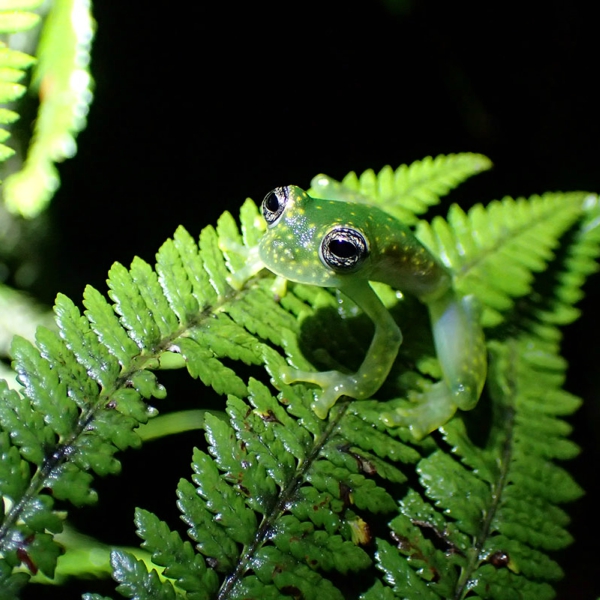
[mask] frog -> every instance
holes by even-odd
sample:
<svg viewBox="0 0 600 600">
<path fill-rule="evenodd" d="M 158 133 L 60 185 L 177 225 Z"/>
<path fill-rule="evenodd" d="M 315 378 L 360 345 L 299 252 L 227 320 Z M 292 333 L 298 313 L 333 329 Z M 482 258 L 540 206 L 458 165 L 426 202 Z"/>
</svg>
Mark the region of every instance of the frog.
<svg viewBox="0 0 600 600">
<path fill-rule="evenodd" d="M 486 380 L 487 356 L 478 303 L 472 295 L 463 295 L 456 291 L 451 270 L 420 242 L 409 227 L 377 206 L 334 192 L 331 199 L 313 197 L 298 186 L 289 185 L 273 189 L 265 196 L 260 207 L 267 227 L 258 244 L 258 256 L 262 265 L 275 274 L 293 282 L 335 289 L 348 298 L 371 319 L 374 325 L 374 334 L 363 361 L 355 373 L 345 373 L 338 370 L 320 371 L 299 370 L 291 366 L 284 367 L 280 374 L 284 383 L 305 382 L 321 387 L 310 407 L 323 420 L 342 396 L 358 400 L 373 398 L 387 378 L 397 357 L 403 337 L 399 326 L 372 287 L 371 282 L 382 282 L 401 292 L 414 296 L 428 308 L 436 354 L 441 368 L 442 379 L 415 393 L 404 407 L 382 412 L 380 418 L 387 427 L 407 426 L 416 439 L 420 439 L 445 424 L 458 410 L 471 410 L 477 403 Z"/>
</svg>

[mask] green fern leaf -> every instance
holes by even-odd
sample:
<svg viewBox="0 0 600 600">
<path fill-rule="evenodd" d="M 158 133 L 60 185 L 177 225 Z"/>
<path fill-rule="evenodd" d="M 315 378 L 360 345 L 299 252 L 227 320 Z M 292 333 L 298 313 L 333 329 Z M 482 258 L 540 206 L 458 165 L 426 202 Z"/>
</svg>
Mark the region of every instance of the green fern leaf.
<svg viewBox="0 0 600 600">
<path fill-rule="evenodd" d="M 173 240 L 174 245 L 180 256 L 187 277 L 191 283 L 194 297 L 202 311 L 205 307 L 215 305 L 218 297 L 215 289 L 211 284 L 207 271 L 204 269 L 202 256 L 198 253 L 198 247 L 188 232 L 182 227 L 178 227 L 174 235 Z"/>
<path fill-rule="evenodd" d="M 25 70 L 29 68 L 36 60 L 27 54 L 8 48 L 2 43 L 0 43 L 0 103 L 4 103 L 13 102 L 21 97 L 25 92 L 25 87 L 18 82 L 25 76 Z M 5 160 L 14 154 L 14 150 L 3 143 L 9 138 L 10 134 L 4 129 L 0 129 L 0 162 Z M 18 120 L 19 115 L 15 112 L 6 108 L 0 108 L 0 124 L 5 125 L 9 125 Z"/>
<path fill-rule="evenodd" d="M 38 466 L 42 465 L 44 458 L 44 449 L 55 441 L 54 431 L 44 423 L 43 414 L 32 410 L 28 399 L 20 395 L 15 390 L 10 390 L 4 381 L 0 381 L 0 422 L 4 431 L 10 432 L 12 442 L 19 450 L 24 459 Z M 11 479 L 0 478 L 0 480 L 9 484 Z M 10 498 L 14 495 L 6 493 Z"/>
<path fill-rule="evenodd" d="M 160 249 L 157 255 L 157 263 L 156 268 L 159 275 L 160 285 L 164 292 L 169 304 L 182 326 L 186 326 L 192 323 L 199 310 L 199 305 L 193 294 L 192 284 L 185 269 L 183 258 L 180 254 L 174 241 L 168 240 Z"/>
<path fill-rule="evenodd" d="M 44 421 L 56 434 L 62 440 L 66 440 L 77 422 L 78 414 L 76 405 L 68 396 L 66 386 L 60 381 L 56 372 L 47 361 L 43 359 L 31 343 L 21 337 L 15 337 L 12 346 L 12 354 L 15 361 L 15 369 L 18 374 L 19 380 L 24 387 L 23 391 L 37 411 L 44 415 Z"/>
<path fill-rule="evenodd" d="M 273 302 L 272 293 L 268 293 L 265 289 L 259 287 L 250 290 L 242 297 L 224 307 L 228 315 L 236 322 L 252 333 L 280 347 L 283 343 L 283 336 L 285 332 L 297 330 L 297 321 L 289 314 Z M 269 311 L 264 310 L 265 305 L 269 305 Z"/>
<path fill-rule="evenodd" d="M 13 573 L 13 565 L 9 564 L 7 561 L 0 559 L 0 600 L 13 600 L 19 597 L 19 593 L 28 582 L 28 576 L 24 573 Z"/>
<path fill-rule="evenodd" d="M 5 43 L 0 42 L 0 104 L 14 102 L 23 95 L 26 89 L 24 85 L 19 83 L 24 77 L 27 69 L 35 62 L 34 58 L 22 52 L 8 48 Z M 9 33 L 33 27 L 40 18 L 36 15 L 25 10 L 35 8 L 41 4 L 41 0 L 25 3 L 3 2 L 0 6 L 0 33 Z M 4 144 L 10 135 L 8 131 L 0 128 L 0 162 L 5 160 L 14 154 L 14 150 Z M 0 124 L 7 125 L 15 122 L 18 118 L 18 114 L 6 108 L 0 108 Z"/>
<path fill-rule="evenodd" d="M 176 315 L 172 310 L 167 300 L 159 283 L 157 275 L 149 264 L 142 260 L 136 257 L 132 262 L 130 272 L 133 281 L 139 291 L 141 297 L 146 307 L 146 312 L 151 316 L 158 326 L 161 338 L 169 337 L 177 331 L 179 324 Z"/>
<path fill-rule="evenodd" d="M 309 567 L 296 561 L 293 557 L 273 547 L 265 547 L 258 551 L 252 566 L 259 580 L 266 584 L 273 583 L 280 592 L 279 598 L 293 596 L 314 600 L 322 599 L 333 600 L 343 600 L 341 593 L 331 582 Z M 244 598 L 242 581 L 239 591 L 234 587 L 231 598 Z M 271 568 L 275 563 L 278 569 Z"/>
<path fill-rule="evenodd" d="M 146 403 L 141 398 L 140 394 L 136 390 L 125 387 L 117 390 L 112 394 L 111 403 L 122 415 L 133 417 L 138 423 L 146 423 L 149 418 L 154 415 L 156 411 L 148 407 Z"/>
<path fill-rule="evenodd" d="M 119 583 L 117 589 L 123 596 L 140 600 L 175 600 L 176 594 L 172 586 L 169 582 L 161 581 L 156 571 L 153 570 L 148 572 L 143 562 L 137 559 L 127 552 L 121 551 L 114 551 L 111 555 L 111 564 L 113 568 L 113 576 Z"/>
<path fill-rule="evenodd" d="M 205 425 L 207 439 L 209 443 L 209 450 L 219 468 L 223 472 L 223 476 L 243 494 L 250 508 L 264 514 L 273 503 L 276 496 L 275 482 L 267 476 L 265 466 L 257 461 L 256 455 L 249 454 L 246 444 L 236 438 L 234 429 L 227 423 L 209 414 L 206 418 Z"/>
<path fill-rule="evenodd" d="M 299 322 L 336 303 L 325 291 L 296 286 L 275 306 L 266 281 L 257 279 L 232 297 L 225 269 L 239 270 L 241 261 L 217 252 L 218 236 L 242 243 L 231 218 L 225 215 L 205 236 L 201 257 L 207 256 L 211 283 L 225 314 L 191 329 L 184 345 L 193 341 L 206 352 L 203 359 L 233 357 L 253 365 L 263 361 L 283 392 L 277 401 L 264 385 L 250 379 L 243 394 L 229 395 L 227 411 L 231 424 L 208 414 L 205 423 L 210 455 L 195 451 L 193 484 L 181 482 L 178 501 L 191 536 L 213 570 L 224 578 L 219 595 L 233 599 L 251 594 L 277 598 L 288 594 L 318 597 L 343 595 L 322 576 L 329 569 L 348 574 L 368 567 L 370 557 L 355 542 L 367 531 L 350 506 L 368 514 L 396 514 L 398 505 L 384 484 L 408 481 L 404 472 L 415 468 L 421 485 L 407 493 L 400 503 L 400 512 L 391 522 L 393 545 L 379 539 L 374 559 L 388 585 L 376 584 L 361 596 L 439 598 L 458 597 L 466 589 L 477 589 L 482 598 L 500 597 L 502 586 L 528 597 L 547 597 L 551 582 L 562 576 L 559 566 L 545 553 L 569 542 L 566 514 L 555 505 L 579 496 L 579 488 L 552 459 L 573 457 L 578 448 L 566 439 L 571 429 L 557 417 L 576 409 L 578 401 L 562 391 L 565 363 L 557 354 L 559 337 L 552 333 L 555 321 L 567 318 L 568 303 L 579 296 L 579 289 L 598 249 L 598 240 L 589 241 L 593 217 L 586 217 L 583 194 L 545 196 L 517 202 L 507 200 L 466 214 L 453 208 L 448 222 L 437 218 L 429 229 L 423 224 L 417 230 L 433 242 L 459 281 L 478 276 L 476 292 L 488 310 L 502 322 L 508 314 L 521 334 L 509 339 L 501 328 L 489 329 L 494 358 L 490 381 L 494 418 L 488 443 L 480 448 L 469 439 L 465 422 L 459 416 L 441 429 L 447 448 L 427 439 L 418 449 L 402 432 L 385 430 L 377 418 L 381 402 L 339 403 L 332 415 L 334 428 L 316 419 L 308 407 L 313 395 L 303 386 L 283 386 L 276 376 L 282 357 L 263 340 L 302 360 L 296 338 Z M 555 288 L 563 289 L 564 307 L 540 303 L 530 294 L 549 265 L 561 274 L 581 270 L 581 276 L 556 277 Z M 511 311 L 515 297 L 531 295 L 528 308 L 517 315 Z M 511 281 L 499 281 L 496 265 L 505 260 Z M 558 262 L 555 250 L 567 233 L 571 235 Z M 252 223 L 256 213 L 247 202 L 245 219 Z M 262 525 L 255 519 L 256 512 L 264 516 Z M 426 372 L 437 373 L 434 364 Z"/>
<path fill-rule="evenodd" d="M 220 526 L 233 541 L 243 544 L 250 544 L 257 526 L 255 513 L 246 507 L 244 500 L 229 484 L 221 480 L 217 465 L 204 453 L 195 448 L 192 465 L 195 474 L 192 478 L 196 485 L 197 493 L 205 500 L 207 510 L 214 514 Z"/>
<path fill-rule="evenodd" d="M 478 571 L 472 590 L 483 598 L 488 598 L 491 600 L 504 600 L 507 596 L 507 590 L 511 590 L 514 597 L 525 600 L 552 600 L 555 596 L 555 592 L 549 584 L 532 581 L 511 572 L 507 569 L 497 569 L 491 565 L 486 565 Z"/>
<path fill-rule="evenodd" d="M 348 572 L 367 568 L 371 562 L 367 554 L 362 549 L 338 535 L 331 535 L 324 531 L 315 530 L 313 523 L 301 522 L 295 516 L 287 515 L 278 520 L 277 524 L 271 536 L 271 540 L 279 550 L 294 557 L 300 561 L 305 561 L 313 568 L 317 568 L 327 571 L 335 569 L 344 574 Z"/>
<path fill-rule="evenodd" d="M 18 450 L 10 444 L 10 439 L 7 432 L 0 433 L 0 447 L 2 460 L 0 463 L 0 490 L 4 496 L 10 499 L 20 498 L 26 490 L 29 478 L 29 471 L 27 463 L 21 459 Z"/>
<path fill-rule="evenodd" d="M 180 480 L 177 490 L 178 500 L 177 504 L 182 513 L 182 518 L 189 527 L 188 534 L 196 543 L 198 549 L 204 554 L 211 557 L 216 570 L 220 572 L 228 572 L 234 567 L 239 556 L 239 550 L 234 540 L 230 539 L 217 520 L 207 507 L 207 503 L 199 497 L 193 485 L 185 480 Z"/>
<path fill-rule="evenodd" d="M 210 382 L 217 389 L 243 396 L 247 394 L 246 384 L 214 356 L 221 354 L 225 357 L 235 356 L 254 364 L 262 361 L 262 344 L 223 314 L 215 318 L 189 313 L 216 296 L 210 280 L 215 284 L 218 264 L 224 265 L 223 257 L 210 256 L 205 268 L 204 251 L 190 247 L 188 235 L 180 229 L 173 244 L 165 246 L 158 257 L 163 267 L 178 263 L 177 277 L 159 276 L 143 261 L 135 259 L 129 272 L 118 264 L 112 267 L 109 282 L 110 293 L 116 304 L 114 309 L 95 289 L 86 288 L 84 316 L 69 298 L 59 295 L 55 308 L 61 337 L 43 327 L 37 331 L 37 347 L 19 338 L 12 345 L 15 367 L 24 386 L 24 396 L 8 390 L 4 384 L 0 392 L 5 401 L 0 410 L 6 482 L 1 489 L 10 507 L 0 530 L 0 552 L 18 564 L 17 553 L 27 556 L 32 569 L 40 569 L 50 576 L 57 554 L 56 547 L 48 548 L 50 537 L 43 531 L 60 532 L 62 521 L 53 509 L 53 498 L 69 501 L 78 506 L 96 501 L 91 472 L 102 475 L 119 472 L 120 465 L 114 456 L 117 449 L 140 446 L 140 437 L 132 430 L 155 412 L 142 401 L 142 397 L 164 397 L 165 390 L 145 368 L 158 366 L 161 353 L 196 346 L 188 354 L 190 370 L 208 357 Z M 181 296 L 173 290 L 187 278 L 200 299 L 196 304 L 181 304 Z M 28 539 L 27 548 L 11 545 L 10 539 Z M 178 338 L 191 314 L 195 323 L 187 322 L 187 337 Z M 264 471 L 259 468 L 257 478 L 264 489 Z M 45 548 L 44 561 L 38 557 L 38 548 Z M 52 489 L 52 497 L 39 493 L 43 489 Z M 208 252 L 219 251 L 216 239 Z M 210 350 L 213 341 L 220 338 L 222 342 Z M 217 486 L 227 497 L 227 487 Z M 33 473 L 28 461 L 39 468 Z M 198 265 L 204 274 L 193 273 Z M 234 507 L 244 506 L 236 499 Z M 195 335 L 204 346 L 193 341 Z M 9 439 L 4 431 L 13 432 Z"/>
<path fill-rule="evenodd" d="M 94 478 L 88 473 L 83 472 L 73 463 L 64 463 L 54 468 L 46 480 L 47 485 L 51 488 L 55 498 L 62 500 L 67 500 L 76 506 L 82 506 L 88 504 L 93 504 L 97 502 L 97 493 L 91 489 L 91 484 Z"/>
<path fill-rule="evenodd" d="M 120 325 L 114 311 L 103 295 L 90 286 L 86 286 L 84 293 L 84 298 L 83 302 L 86 308 L 85 314 L 89 321 L 93 330 L 102 344 L 106 346 L 113 356 L 118 360 L 121 365 L 128 365 L 139 352 L 139 348 L 127 334 Z"/>
<path fill-rule="evenodd" d="M 110 268 L 108 281 L 109 295 L 115 304 L 115 309 L 120 316 L 120 320 L 140 349 L 145 348 L 154 348 L 158 345 L 160 338 L 160 330 L 134 281 L 134 279 L 124 266 L 116 263 Z"/>
<path fill-rule="evenodd" d="M 352 491 L 352 501 L 358 508 L 372 512 L 390 512 L 395 509 L 396 503 L 389 493 L 382 488 L 376 485 L 374 481 L 356 473 L 352 473 L 343 467 L 339 467 L 328 461 L 321 460 L 314 463 L 307 474 L 307 480 L 319 490 L 328 492 L 337 498 L 341 497 L 340 487 Z"/>
<path fill-rule="evenodd" d="M 136 509 L 135 521 L 137 528 L 137 534 L 144 540 L 142 547 L 151 552 L 153 561 L 158 565 L 166 567 L 163 572 L 163 576 L 175 580 L 177 587 L 187 592 L 190 600 L 209 600 L 216 594 L 218 587 L 218 578 L 215 571 L 208 569 L 201 555 L 195 553 L 190 543 L 182 541 L 178 533 L 171 531 L 165 523 L 157 519 L 155 515 L 141 509 Z"/>
<path fill-rule="evenodd" d="M 203 347 L 220 357 L 228 357 L 236 360 L 240 360 L 246 364 L 262 364 L 264 344 L 261 343 L 245 329 L 234 322 L 225 314 L 220 313 L 213 318 L 191 332 L 190 337 Z"/>
<path fill-rule="evenodd" d="M 52 578 L 54 574 L 56 562 L 58 558 L 62 553 L 62 548 L 53 541 L 53 536 L 47 533 L 38 533 L 27 545 L 26 550 L 27 556 L 27 560 L 34 564 L 42 572 Z"/>
<path fill-rule="evenodd" d="M 120 372 L 120 367 L 117 361 L 99 341 L 93 332 L 87 319 L 83 316 L 73 302 L 64 295 L 60 294 L 56 298 L 55 310 L 61 337 L 65 340 L 65 344 L 73 353 L 78 361 L 86 370 L 89 375 L 104 388 L 109 388 Z"/>
<path fill-rule="evenodd" d="M 113 444 L 118 450 L 125 450 L 130 447 L 138 449 L 141 445 L 141 440 L 138 434 L 132 430 L 140 424 L 133 418 L 115 410 L 104 410 L 96 413 L 93 423 L 89 427 L 101 438 Z M 147 412 L 145 416 L 149 416 Z"/>
<path fill-rule="evenodd" d="M 137 371 L 131 375 L 128 381 L 144 399 L 148 400 L 152 398 L 163 399 L 166 397 L 166 389 L 158 381 L 157 377 L 151 371 Z"/>
<path fill-rule="evenodd" d="M 275 585 L 265 585 L 256 577 L 249 577 L 238 583 L 229 595 L 229 597 L 242 600 L 245 598 L 259 598 L 269 600 L 280 600 L 284 597 L 279 591 Z"/>
<path fill-rule="evenodd" d="M 269 391 L 267 387 L 252 378 L 249 383 L 249 401 L 255 408 L 254 414 L 258 415 L 263 421 L 272 423 L 270 429 L 276 440 L 280 442 L 287 453 L 291 454 L 297 461 L 304 461 L 312 449 L 314 441 L 307 431 L 297 427 L 295 422 L 277 400 Z"/>
<path fill-rule="evenodd" d="M 262 236 L 265 227 L 264 222 L 255 203 L 248 198 L 242 205 L 240 209 L 240 226 L 244 245 L 251 248 L 256 246 Z"/>
<path fill-rule="evenodd" d="M 68 393 L 70 397 L 80 409 L 84 410 L 89 407 L 90 399 L 97 397 L 99 392 L 98 384 L 89 376 L 85 367 L 77 362 L 76 356 L 66 345 L 64 341 L 53 331 L 40 326 L 36 333 L 36 343 L 42 357 L 52 366 L 61 381 L 69 381 Z"/>
<path fill-rule="evenodd" d="M 217 235 L 220 240 L 224 239 L 228 240 L 228 244 L 235 248 L 243 247 L 243 239 L 236 222 L 232 215 L 226 211 L 218 218 L 216 230 Z M 229 271 L 235 272 L 244 267 L 246 262 L 246 258 L 238 252 L 229 252 L 225 249 L 223 253 L 226 259 L 227 267 Z"/>
<path fill-rule="evenodd" d="M 174 346 L 182 355 L 185 359 L 188 371 L 192 377 L 201 379 L 204 384 L 211 386 L 220 394 L 234 394 L 242 396 L 246 395 L 246 386 L 241 378 L 237 376 L 233 370 L 223 365 L 219 360 L 215 358 L 211 350 L 206 349 L 202 347 L 193 340 L 189 338 L 180 338 L 174 342 Z"/>
<path fill-rule="evenodd" d="M 72 461 L 81 469 L 85 471 L 93 471 L 102 476 L 119 473 L 121 467 L 119 461 L 112 457 L 118 449 L 112 444 L 107 442 L 97 435 L 82 435 L 77 445 L 77 452 Z"/>
<path fill-rule="evenodd" d="M 39 15 L 32 13 L 5 7 L 4 4 L 0 6 L 0 30 L 4 33 L 15 33 L 29 30 L 39 23 L 40 19 Z M 38 5 L 42 2 L 35 2 L 34 5 Z"/>
<path fill-rule="evenodd" d="M 5 179 L 3 193 L 8 209 L 23 216 L 33 217 L 43 210 L 59 185 L 59 175 L 53 163 L 72 157 L 76 151 L 75 134 L 85 126 L 85 120 L 91 100 L 91 78 L 88 69 L 93 28 L 89 2 L 85 0 L 56 0 L 49 5 L 44 17 L 37 52 L 37 63 L 34 69 L 31 85 L 32 89 L 39 93 L 40 102 L 32 139 L 22 168 Z M 39 7 L 42 1 L 22 3 L 21 11 L 12 11 L 7 14 L 0 13 L 0 28 L 10 19 L 11 30 L 32 28 L 41 18 L 36 14 L 22 11 Z M 7 2 L 2 2 L 2 8 L 6 10 Z"/>
<path fill-rule="evenodd" d="M 366 593 L 360 595 L 360 600 L 396 600 L 396 596 L 390 587 L 386 587 L 377 579 L 375 583 Z"/>
<path fill-rule="evenodd" d="M 249 412 L 249 406 L 238 398 L 229 397 L 227 411 L 231 418 L 233 427 L 237 430 L 237 434 L 250 453 L 254 454 L 266 470 L 270 477 L 280 489 L 284 489 L 295 470 L 295 464 L 294 457 L 286 452 L 283 444 L 274 436 L 273 427 L 269 427 L 261 417 L 253 412 Z"/>
<path fill-rule="evenodd" d="M 394 171 L 387 165 L 376 175 L 372 169 L 365 170 L 358 178 L 354 171 L 350 173 L 339 183 L 325 176 L 318 176 L 313 179 L 311 191 L 316 197 L 352 200 L 376 204 L 397 218 L 406 225 L 414 225 L 417 221 L 417 215 L 423 214 L 429 207 L 440 203 L 440 198 L 472 175 L 491 168 L 492 162 L 483 155 L 468 153 L 441 155 L 434 159 L 430 157 L 400 167 Z"/>
<path fill-rule="evenodd" d="M 452 516 L 460 530 L 470 535 L 476 535 L 477 531 L 475 527 L 479 524 L 480 518 L 485 512 L 485 508 L 491 503 L 491 491 L 486 484 L 446 454 L 438 451 L 425 458 L 420 462 L 417 470 L 428 495 L 437 505 L 443 507 L 446 512 Z M 450 477 L 439 478 L 439 473 L 448 473 Z M 464 502 L 465 490 L 470 502 Z"/>
<path fill-rule="evenodd" d="M 340 514 L 343 510 L 343 500 L 336 499 L 331 494 L 320 492 L 315 487 L 301 487 L 294 498 L 294 502 L 290 504 L 289 509 L 294 516 L 299 520 L 305 522 L 310 521 L 316 526 L 322 528 L 326 531 L 332 534 L 339 530 L 342 524 Z"/>
<path fill-rule="evenodd" d="M 439 600 L 440 596 L 434 591 L 429 588 L 423 579 L 410 567 L 408 562 L 404 560 L 394 547 L 384 540 L 378 540 L 376 556 L 377 560 L 377 567 L 382 571 L 384 579 L 393 590 L 396 597 L 409 597 L 416 600 Z"/>
<path fill-rule="evenodd" d="M 484 209 L 481 205 L 476 206 L 466 214 L 455 204 L 450 209 L 447 221 L 439 217 L 434 219 L 431 224 L 420 222 L 417 232 L 419 239 L 453 271 L 456 287 L 463 291 L 475 294 L 486 307 L 485 324 L 491 325 L 499 323 L 503 320 L 500 312 L 509 310 L 513 305 L 513 297 L 525 296 L 531 292 L 535 272 L 542 271 L 554 256 L 552 250 L 557 246 L 560 236 L 579 219 L 589 194 L 581 193 L 559 194 L 548 193 L 543 196 L 516 200 L 506 198 L 500 202 L 494 202 Z"/>
<path fill-rule="evenodd" d="M 420 459 L 420 455 L 414 448 L 409 445 L 393 439 L 384 431 L 383 427 L 375 431 L 371 425 L 356 417 L 348 413 L 340 422 L 340 430 L 345 439 L 366 450 L 372 450 L 378 456 L 382 458 L 387 458 L 396 462 L 411 463 L 415 463 Z"/>
<path fill-rule="evenodd" d="M 22 85 L 16 86 L 11 85 L 24 77 L 24 71 L 36 62 L 34 58 L 22 52 L 10 49 L 3 44 L 0 47 L 0 64 L 2 71 L 0 72 L 2 85 L 0 88 L 0 102 L 4 103 L 16 100 L 26 90 Z M 3 113 L 3 123 L 13 122 L 15 113 L 4 108 L 5 113 Z"/>
<path fill-rule="evenodd" d="M 229 275 L 223 254 L 219 248 L 218 237 L 215 229 L 209 226 L 203 229 L 200 236 L 200 244 L 201 254 L 204 262 L 203 265 L 209 277 L 210 283 L 214 288 L 219 299 L 224 298 L 228 294 L 230 289 L 227 283 L 227 279 Z"/>
</svg>

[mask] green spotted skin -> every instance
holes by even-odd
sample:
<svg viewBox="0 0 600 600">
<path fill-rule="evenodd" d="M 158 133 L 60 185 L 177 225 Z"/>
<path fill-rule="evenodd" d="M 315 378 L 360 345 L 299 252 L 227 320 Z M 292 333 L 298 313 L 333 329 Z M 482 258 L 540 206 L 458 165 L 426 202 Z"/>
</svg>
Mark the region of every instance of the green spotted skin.
<svg viewBox="0 0 600 600">
<path fill-rule="evenodd" d="M 337 371 L 311 372 L 288 368 L 282 375 L 285 382 L 301 381 L 313 383 L 323 388 L 313 404 L 316 414 L 323 419 L 341 395 L 359 399 L 373 397 L 389 373 L 402 340 L 400 329 L 369 285 L 369 281 L 379 281 L 417 297 L 429 307 L 436 350 L 443 371 L 443 379 L 415 397 L 408 408 L 385 413 L 382 418 L 388 426 L 408 426 L 418 439 L 445 423 L 457 409 L 470 409 L 477 403 L 485 380 L 487 363 L 484 338 L 479 324 L 478 311 L 472 297 L 457 297 L 452 287 L 451 275 L 405 226 L 383 211 L 369 204 L 313 198 L 295 185 L 273 190 L 265 199 L 262 208 L 269 227 L 259 243 L 259 255 L 263 264 L 274 273 L 294 282 L 336 288 L 352 299 L 375 323 L 375 334 L 362 365 L 355 374 L 345 374 Z"/>
</svg>

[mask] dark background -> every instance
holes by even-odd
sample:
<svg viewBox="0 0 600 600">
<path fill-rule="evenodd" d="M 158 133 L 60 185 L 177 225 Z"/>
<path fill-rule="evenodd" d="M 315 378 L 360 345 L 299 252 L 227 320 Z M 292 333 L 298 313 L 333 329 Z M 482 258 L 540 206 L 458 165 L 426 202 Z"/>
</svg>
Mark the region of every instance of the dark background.
<svg viewBox="0 0 600 600">
<path fill-rule="evenodd" d="M 36 293 L 50 304 L 58 290 L 78 300 L 86 283 L 105 291 L 106 272 L 115 259 L 128 265 L 135 254 L 151 262 L 158 247 L 181 223 L 195 236 L 227 207 L 234 212 L 248 195 L 258 201 L 276 185 L 293 183 L 306 187 L 318 171 L 341 179 L 348 171 L 405 163 L 431 155 L 464 151 L 482 152 L 493 160 L 495 168 L 463 185 L 450 197 L 465 206 L 509 195 L 524 196 L 549 190 L 600 189 L 597 143 L 600 130 L 596 106 L 598 36 L 595 4 L 581 0 L 538 3 L 408 1 L 402 4 L 381 1 L 256 4 L 180 2 L 176 5 L 128 0 L 124 2 L 98 2 L 94 9 L 98 25 L 92 64 L 96 87 L 87 130 L 80 135 L 78 157 L 61 165 L 62 187 L 48 212 L 53 234 L 44 257 L 44 277 Z M 584 453 L 569 467 L 589 494 L 571 507 L 576 544 L 557 557 L 567 572 L 558 598 L 596 598 L 600 593 L 597 575 L 597 504 L 598 424 L 597 394 L 598 276 L 589 281 L 583 319 L 566 329 L 565 348 L 571 364 L 567 389 L 585 398 L 584 407 L 572 421 Z M 105 528 L 114 517 L 126 542 L 134 543 L 132 515 L 117 516 L 124 495 L 151 510 L 156 492 L 148 475 L 135 479 L 144 465 L 173 477 L 173 484 L 161 482 L 160 487 L 173 490 L 178 477 L 188 474 L 194 436 L 162 444 L 149 459 L 125 458 L 125 478 L 99 483 L 105 517 L 89 514 L 91 526 Z M 182 453 L 180 473 L 164 459 Z M 130 476 L 138 488 L 125 491 L 123 487 Z M 172 491 L 168 503 L 177 519 Z"/>
</svg>

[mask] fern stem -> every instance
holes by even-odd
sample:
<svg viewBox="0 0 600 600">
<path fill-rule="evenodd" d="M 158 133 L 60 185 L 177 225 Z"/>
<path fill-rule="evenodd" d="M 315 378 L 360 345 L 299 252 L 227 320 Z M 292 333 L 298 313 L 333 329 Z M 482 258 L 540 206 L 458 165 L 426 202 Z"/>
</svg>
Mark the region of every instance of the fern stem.
<svg viewBox="0 0 600 600">
<path fill-rule="evenodd" d="M 493 487 L 491 496 L 492 500 L 483 520 L 480 532 L 469 554 L 467 566 L 463 571 L 457 585 L 454 600 L 461 600 L 469 589 L 471 576 L 478 567 L 482 560 L 481 552 L 490 534 L 491 526 L 501 501 L 507 478 L 513 450 L 513 437 L 516 413 L 515 406 L 515 399 L 517 395 L 516 384 L 517 378 L 514 369 L 517 358 L 516 345 L 513 340 L 507 340 L 507 344 L 511 350 L 509 364 L 510 372 L 506 373 L 506 386 L 502 391 L 503 414 L 501 420 L 505 425 L 504 430 L 508 433 L 502 445 L 500 467 L 497 481 Z"/>
</svg>

